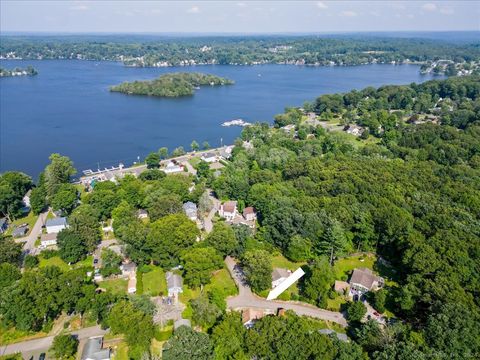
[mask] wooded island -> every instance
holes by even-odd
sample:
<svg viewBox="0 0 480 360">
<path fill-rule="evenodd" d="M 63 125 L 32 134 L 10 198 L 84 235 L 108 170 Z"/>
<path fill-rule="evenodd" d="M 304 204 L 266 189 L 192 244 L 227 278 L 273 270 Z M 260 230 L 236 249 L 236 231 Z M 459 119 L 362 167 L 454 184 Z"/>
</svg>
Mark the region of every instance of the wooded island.
<svg viewBox="0 0 480 360">
<path fill-rule="evenodd" d="M 161 76 L 154 80 L 127 82 L 121 84 L 110 88 L 110 91 L 138 95 L 144 95 L 162 97 L 171 97 L 190 96 L 194 94 L 196 87 L 207 85 L 213 86 L 230 85 L 235 83 L 231 80 L 213 75 L 200 73 L 170 73 Z"/>
</svg>

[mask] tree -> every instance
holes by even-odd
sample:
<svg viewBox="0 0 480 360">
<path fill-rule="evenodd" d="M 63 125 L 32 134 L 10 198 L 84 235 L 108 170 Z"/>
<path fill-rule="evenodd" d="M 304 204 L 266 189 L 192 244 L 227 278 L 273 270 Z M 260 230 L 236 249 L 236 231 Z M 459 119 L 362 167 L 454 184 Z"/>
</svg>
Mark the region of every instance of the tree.
<svg viewBox="0 0 480 360">
<path fill-rule="evenodd" d="M 35 267 L 39 264 L 39 261 L 37 257 L 35 256 L 30 255 L 26 255 L 24 259 L 24 264 L 25 268 L 30 269 L 31 269 Z"/>
<path fill-rule="evenodd" d="M 145 200 L 145 204 L 151 221 L 154 221 L 171 214 L 181 213 L 183 210 L 183 204 L 180 197 L 176 194 L 166 194 L 162 191 L 156 191 L 148 194 Z"/>
<path fill-rule="evenodd" d="M 265 290 L 269 289 L 271 287 L 272 275 L 272 270 L 271 259 L 270 255 L 267 251 L 263 250 L 258 250 L 256 251 L 252 251 L 246 252 L 242 260 L 243 270 L 245 274 L 247 280 L 252 289 L 253 290 L 258 293 Z"/>
<path fill-rule="evenodd" d="M 173 158 L 174 157 L 178 157 L 181 156 L 185 154 L 185 151 L 183 147 L 181 146 L 176 148 L 175 148 L 172 153 Z"/>
<path fill-rule="evenodd" d="M 53 343 L 50 349 L 51 354 L 57 359 L 74 359 L 76 354 L 79 342 L 77 338 L 76 338 L 71 335 L 58 335 L 53 338 Z"/>
<path fill-rule="evenodd" d="M 158 169 L 149 169 L 144 171 L 139 175 L 139 179 L 143 181 L 155 180 L 159 180 L 163 179 L 166 175 L 165 172 Z"/>
<path fill-rule="evenodd" d="M 286 252 L 286 256 L 293 261 L 297 262 L 309 260 L 311 257 L 311 252 L 312 244 L 309 240 L 304 238 L 299 235 L 294 235 L 291 240 Z"/>
<path fill-rule="evenodd" d="M 365 306 L 362 302 L 358 301 L 354 302 L 350 302 L 348 305 L 347 310 L 347 319 L 351 322 L 360 322 L 366 314 L 367 310 Z"/>
<path fill-rule="evenodd" d="M 181 252 L 193 246 L 199 234 L 199 230 L 195 224 L 183 214 L 172 214 L 164 217 L 152 223 L 150 227 L 150 231 L 147 236 L 145 245 L 152 260 L 165 267 L 169 267 L 178 265 Z"/>
<path fill-rule="evenodd" d="M 185 281 L 190 287 L 195 288 L 210 283 L 211 279 L 211 275 L 214 270 L 221 268 L 223 264 L 221 255 L 213 248 L 209 247 L 203 248 L 195 248 L 191 250 L 185 251 L 182 257 L 184 265 L 184 277 Z"/>
<path fill-rule="evenodd" d="M 69 230 L 79 236 L 83 244 L 88 252 L 93 252 L 98 244 L 101 240 L 101 234 L 99 225 L 95 211 L 90 205 L 83 204 L 73 211 L 72 215 L 69 218 Z"/>
<path fill-rule="evenodd" d="M 21 278 L 21 273 L 18 267 L 6 262 L 2 263 L 0 263 L 0 289 L 4 289 L 15 282 Z"/>
<path fill-rule="evenodd" d="M 214 248 L 224 256 L 231 255 L 237 250 L 238 246 L 238 242 L 235 236 L 233 229 L 228 225 L 223 222 L 218 222 L 214 224 L 212 232 L 206 237 L 205 242 L 210 246 Z"/>
<path fill-rule="evenodd" d="M 160 167 L 160 155 L 157 153 L 151 152 L 153 153 L 148 154 L 146 158 L 145 157 L 145 162 L 147 166 L 148 169 L 155 169 Z"/>
<path fill-rule="evenodd" d="M 190 300 L 190 304 L 192 308 L 193 313 L 192 318 L 195 323 L 207 329 L 213 326 L 220 317 L 222 315 L 222 311 L 214 304 L 210 302 L 207 296 L 203 295 L 195 299 Z"/>
<path fill-rule="evenodd" d="M 75 263 L 85 258 L 88 252 L 88 251 L 81 237 L 70 229 L 65 229 L 58 233 L 57 239 L 57 243 L 59 248 L 59 255 L 65 262 L 70 263 Z"/>
<path fill-rule="evenodd" d="M 194 140 L 193 140 L 190 146 L 192 151 L 198 151 L 200 147 L 199 146 L 198 142 L 197 142 Z"/>
<path fill-rule="evenodd" d="M 163 147 L 158 150 L 158 153 L 161 159 L 166 159 L 168 156 L 168 149 L 167 147 Z"/>
<path fill-rule="evenodd" d="M 206 141 L 205 140 L 202 144 L 202 148 L 203 150 L 207 150 L 210 149 L 210 144 Z"/>
<path fill-rule="evenodd" d="M 122 257 L 112 250 L 107 248 L 103 250 L 101 255 L 102 261 L 102 267 L 100 271 L 103 277 L 107 277 L 113 274 L 120 274 L 121 272 L 119 267 L 122 261 Z"/>
<path fill-rule="evenodd" d="M 321 257 L 315 261 L 311 268 L 311 273 L 305 281 L 304 292 L 305 296 L 316 303 L 319 307 L 326 308 L 328 296 L 328 293 L 331 289 L 335 279 L 332 269 L 326 257 Z"/>
<path fill-rule="evenodd" d="M 22 199 L 26 192 L 31 188 L 32 184 L 31 178 L 25 174 L 20 172 L 10 171 L 0 175 L 0 212 L 10 220 L 14 219 L 22 214 L 21 210 L 23 206 Z"/>
<path fill-rule="evenodd" d="M 94 191 L 86 196 L 85 201 L 88 204 L 95 210 L 98 220 L 104 221 L 110 218 L 113 210 L 120 202 L 120 197 L 116 194 L 114 190 L 108 189 L 97 188 L 96 184 Z"/>
<path fill-rule="evenodd" d="M 71 177 L 76 173 L 76 169 L 73 166 L 73 162 L 69 158 L 65 156 L 61 156 L 60 154 L 54 153 L 49 157 L 50 163 L 45 169 L 44 173 L 45 179 L 45 187 L 48 197 L 52 197 L 56 193 L 58 188 L 61 184 L 65 184 L 69 182 Z"/>
<path fill-rule="evenodd" d="M 320 242 L 320 245 L 324 253 L 329 255 L 330 259 L 330 265 L 333 265 L 333 261 L 336 255 L 341 254 L 348 248 L 348 241 L 345 235 L 344 229 L 339 221 L 333 219 L 328 222 L 326 230 Z"/>
<path fill-rule="evenodd" d="M 385 312 L 386 292 L 384 289 L 381 289 L 377 291 L 372 293 L 371 296 L 373 301 L 372 302 L 372 306 L 380 313 L 381 313 Z"/>
<path fill-rule="evenodd" d="M 189 360 L 193 359 L 204 360 L 213 360 L 213 345 L 207 334 L 197 332 L 186 326 L 180 326 L 175 332 L 174 334 L 163 347 L 162 355 L 162 359 L 167 360 Z"/>
<path fill-rule="evenodd" d="M 46 206 L 46 193 L 44 188 L 42 187 L 38 187 L 33 189 L 30 195 L 30 205 L 32 210 L 35 215 L 37 215 L 43 211 Z"/>
<path fill-rule="evenodd" d="M 8 263 L 14 265 L 18 265 L 20 261 L 22 253 L 22 245 L 17 243 L 10 237 L 4 237 L 0 235 L 0 263 Z"/>
<path fill-rule="evenodd" d="M 196 165 L 197 174 L 197 178 L 202 179 L 208 179 L 208 178 L 210 175 L 210 166 L 206 161 L 202 160 Z"/>
<path fill-rule="evenodd" d="M 69 184 L 60 184 L 56 187 L 56 191 L 51 200 L 51 204 L 52 208 L 56 211 L 58 210 L 64 213 L 69 214 L 74 209 L 78 202 L 76 189 L 73 185 Z"/>
<path fill-rule="evenodd" d="M 215 359 L 225 359 L 229 360 L 240 359 L 245 360 L 249 358 L 245 352 L 245 340 L 247 333 L 247 331 L 243 325 L 239 313 L 233 312 L 226 315 L 218 325 L 213 328 L 212 334 L 212 338 L 215 348 Z"/>
<path fill-rule="evenodd" d="M 199 215 L 200 214 L 201 215 L 205 214 L 211 210 L 213 206 L 213 203 L 211 199 L 210 198 L 208 191 L 205 191 L 200 197 L 198 204 Z"/>
</svg>

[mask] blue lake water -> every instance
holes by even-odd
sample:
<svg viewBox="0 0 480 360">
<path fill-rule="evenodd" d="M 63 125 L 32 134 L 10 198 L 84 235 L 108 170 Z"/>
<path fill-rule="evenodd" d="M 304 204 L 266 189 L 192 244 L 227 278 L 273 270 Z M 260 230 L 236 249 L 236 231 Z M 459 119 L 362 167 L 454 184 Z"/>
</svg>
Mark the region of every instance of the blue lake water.
<svg viewBox="0 0 480 360">
<path fill-rule="evenodd" d="M 78 170 L 115 165 L 121 162 L 128 164 L 164 146 L 171 150 L 180 145 L 187 149 L 192 140 L 207 141 L 213 146 L 232 142 L 240 133 L 241 127 L 220 127 L 221 122 L 237 118 L 252 122 L 259 121 L 272 121 L 274 115 L 280 113 L 287 106 L 299 106 L 321 94 L 346 91 L 385 84 L 405 84 L 430 80 L 430 76 L 420 75 L 418 65 L 371 65 L 352 67 L 309 67 L 282 65 L 240 66 L 205 66 L 174 68 L 128 68 L 119 63 L 63 60 L 30 61 L 11 60 L 0 62 L 0 66 L 7 68 L 33 66 L 40 72 L 35 77 L 0 78 L 0 171 L 20 170 L 36 177 L 48 162 L 48 157 L 53 151 L 71 157 Z M 233 86 L 201 88 L 193 97 L 172 99 L 132 96 L 109 92 L 109 86 L 126 81 L 151 79 L 164 73 L 177 71 L 196 71 L 209 73 L 230 78 L 237 82 Z"/>
</svg>

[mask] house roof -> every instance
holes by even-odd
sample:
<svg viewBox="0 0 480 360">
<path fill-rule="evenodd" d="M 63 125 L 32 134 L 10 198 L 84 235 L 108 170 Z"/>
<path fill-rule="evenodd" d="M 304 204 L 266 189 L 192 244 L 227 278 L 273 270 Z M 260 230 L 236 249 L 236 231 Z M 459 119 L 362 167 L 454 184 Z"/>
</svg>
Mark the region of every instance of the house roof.
<svg viewBox="0 0 480 360">
<path fill-rule="evenodd" d="M 342 333 L 339 333 L 333 330 L 329 329 L 321 329 L 320 328 L 319 333 L 326 335 L 335 334 L 338 339 L 342 341 L 347 342 L 349 341 L 347 335 Z"/>
<path fill-rule="evenodd" d="M 286 269 L 280 268 L 274 268 L 272 274 L 272 281 L 274 281 L 278 280 L 282 278 L 287 278 L 289 277 L 291 273 Z"/>
<path fill-rule="evenodd" d="M 16 237 L 19 236 L 23 235 L 28 231 L 28 227 L 26 226 L 22 226 L 17 228 L 12 231 L 12 236 Z"/>
<path fill-rule="evenodd" d="M 203 156 L 201 157 L 205 158 L 209 158 L 216 157 L 216 154 L 212 152 L 210 152 L 203 154 Z"/>
<path fill-rule="evenodd" d="M 31 193 L 32 193 L 32 189 L 29 189 L 24 196 L 25 197 L 30 197 Z"/>
<path fill-rule="evenodd" d="M 190 201 L 183 204 L 183 209 L 186 211 L 197 211 L 197 205 L 194 203 Z"/>
<path fill-rule="evenodd" d="M 242 315 L 242 323 L 244 324 L 249 322 L 250 321 L 254 320 L 259 319 L 265 316 L 265 311 L 262 309 L 246 308 L 248 309 L 243 310 Z"/>
<path fill-rule="evenodd" d="M 67 219 L 64 217 L 55 217 L 57 218 L 49 219 L 46 222 L 46 226 L 58 226 L 62 225 L 66 226 L 67 224 Z"/>
<path fill-rule="evenodd" d="M 103 343 L 103 336 L 99 336 L 97 337 L 93 337 L 88 339 L 87 343 L 85 344 L 81 359 L 84 360 L 90 359 L 93 360 L 99 360 L 110 359 L 110 349 L 102 349 Z"/>
<path fill-rule="evenodd" d="M 365 268 L 357 268 L 359 269 L 354 269 L 349 283 L 352 284 L 358 284 L 368 289 L 371 289 L 375 281 L 379 281 L 379 277 L 373 274 L 372 270 Z"/>
<path fill-rule="evenodd" d="M 183 284 L 183 280 L 181 276 L 172 272 L 168 272 L 166 273 L 167 285 L 168 289 L 177 288 L 182 288 Z"/>
<path fill-rule="evenodd" d="M 41 241 L 43 241 L 56 240 L 57 238 L 57 233 L 51 233 L 47 234 L 42 234 L 41 237 Z"/>
<path fill-rule="evenodd" d="M 2 227 L 7 223 L 7 219 L 5 218 L 0 218 L 0 227 Z"/>
<path fill-rule="evenodd" d="M 338 292 L 342 291 L 350 287 L 348 283 L 344 281 L 340 281 L 336 280 L 334 284 L 334 290 Z"/>
<path fill-rule="evenodd" d="M 147 211 L 143 209 L 139 209 L 137 212 L 137 214 L 138 216 L 143 215 L 148 215 L 148 212 Z"/>
<path fill-rule="evenodd" d="M 125 271 L 132 271 L 136 269 L 136 264 L 134 262 L 130 262 L 130 263 L 123 264 L 122 266 L 122 270 Z"/>
<path fill-rule="evenodd" d="M 221 206 L 223 206 L 223 210 L 224 212 L 228 212 L 233 213 L 235 211 L 237 204 L 237 202 L 235 201 L 227 201 Z"/>
<path fill-rule="evenodd" d="M 249 214 L 255 214 L 255 209 L 252 207 L 246 207 L 243 212 L 244 217 L 245 216 Z"/>
</svg>

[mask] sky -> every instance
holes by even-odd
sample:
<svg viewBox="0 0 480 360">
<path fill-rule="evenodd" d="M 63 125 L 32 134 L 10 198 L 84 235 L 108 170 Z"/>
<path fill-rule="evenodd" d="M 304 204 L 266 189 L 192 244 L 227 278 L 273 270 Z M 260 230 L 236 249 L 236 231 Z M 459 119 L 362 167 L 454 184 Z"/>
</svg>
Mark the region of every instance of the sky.
<svg viewBox="0 0 480 360">
<path fill-rule="evenodd" d="M 475 1 L 134 1 L 110 1 L 106 0 L 84 1 L 0 0 L 0 32 L 67 32 L 176 33 L 304 33 L 382 31 L 443 31 L 480 30 L 480 0 Z"/>
</svg>

